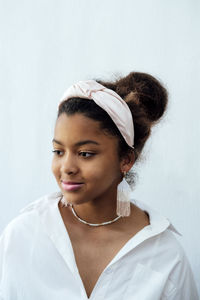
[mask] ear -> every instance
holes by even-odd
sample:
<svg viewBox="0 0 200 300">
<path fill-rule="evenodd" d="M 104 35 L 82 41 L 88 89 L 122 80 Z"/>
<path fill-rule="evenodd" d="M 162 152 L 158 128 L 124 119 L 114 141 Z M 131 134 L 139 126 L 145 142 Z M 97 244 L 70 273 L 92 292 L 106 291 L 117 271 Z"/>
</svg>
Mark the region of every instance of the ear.
<svg viewBox="0 0 200 300">
<path fill-rule="evenodd" d="M 123 157 L 120 163 L 120 168 L 123 173 L 124 171 L 127 172 L 131 169 L 135 161 L 135 158 L 134 151 L 131 151 Z"/>
</svg>

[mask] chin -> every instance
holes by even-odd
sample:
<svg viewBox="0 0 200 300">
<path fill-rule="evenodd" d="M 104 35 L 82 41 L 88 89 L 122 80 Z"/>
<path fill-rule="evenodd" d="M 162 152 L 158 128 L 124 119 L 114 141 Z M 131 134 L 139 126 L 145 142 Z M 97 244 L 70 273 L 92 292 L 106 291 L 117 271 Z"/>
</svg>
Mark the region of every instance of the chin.
<svg viewBox="0 0 200 300">
<path fill-rule="evenodd" d="M 88 200 L 86 200 L 79 198 L 75 196 L 70 196 L 64 195 L 67 193 L 62 193 L 63 195 L 62 200 L 61 198 L 61 202 L 65 205 L 63 206 L 67 206 L 71 204 L 74 205 L 80 205 L 84 203 L 88 202 Z"/>
</svg>

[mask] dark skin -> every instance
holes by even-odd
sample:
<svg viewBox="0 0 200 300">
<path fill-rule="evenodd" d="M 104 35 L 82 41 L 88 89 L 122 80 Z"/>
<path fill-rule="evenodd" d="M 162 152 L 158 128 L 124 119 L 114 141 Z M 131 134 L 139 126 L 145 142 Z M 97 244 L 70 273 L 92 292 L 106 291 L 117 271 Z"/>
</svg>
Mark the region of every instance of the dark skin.
<svg viewBox="0 0 200 300">
<path fill-rule="evenodd" d="M 58 151 L 54 156 L 52 163 L 52 170 L 61 191 L 68 203 L 72 203 L 77 215 L 88 222 L 93 223 L 100 223 L 111 220 L 117 217 L 116 212 L 116 207 L 117 187 L 122 178 L 122 172 L 130 170 L 134 163 L 134 154 L 132 153 L 120 160 L 117 152 L 118 142 L 116 137 L 110 135 L 106 135 L 99 127 L 99 123 L 78 113 L 68 117 L 64 112 L 57 120 L 54 133 L 54 139 L 58 142 L 53 142 L 54 149 Z M 65 206 L 59 201 L 59 209 L 64 223 L 70 237 L 78 269 L 81 277 L 88 297 L 90 296 L 95 285 L 99 277 L 108 264 L 125 244 L 131 238 L 139 231 L 149 224 L 149 219 L 147 214 L 135 205 L 131 203 L 131 213 L 129 217 L 120 218 L 119 220 L 109 225 L 97 227 L 91 227 L 82 223 L 73 216 L 70 206 Z M 68 191 L 64 190 L 61 184 L 61 180 L 70 181 L 83 182 L 84 183 L 80 189 L 75 191 Z M 91 140 L 97 142 L 98 145 L 90 143 L 79 146 L 75 146 L 76 143 L 84 140 Z"/>
</svg>

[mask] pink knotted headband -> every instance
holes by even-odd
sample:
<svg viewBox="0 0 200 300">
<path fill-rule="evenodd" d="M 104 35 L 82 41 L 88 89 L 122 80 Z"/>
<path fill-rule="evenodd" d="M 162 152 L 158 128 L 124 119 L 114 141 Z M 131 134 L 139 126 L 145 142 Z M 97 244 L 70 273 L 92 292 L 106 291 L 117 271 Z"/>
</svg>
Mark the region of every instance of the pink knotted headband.
<svg viewBox="0 0 200 300">
<path fill-rule="evenodd" d="M 126 103 L 117 93 L 112 90 L 105 87 L 94 80 L 89 80 L 87 81 L 80 81 L 68 88 L 64 93 L 59 103 L 59 107 L 62 102 L 67 100 L 71 98 L 77 97 L 92 100 L 94 100 L 96 104 L 106 111 L 109 115 L 118 128 L 120 132 L 129 146 L 134 149 L 133 144 L 134 146 L 134 128 L 132 115 L 130 109 Z"/>
</svg>

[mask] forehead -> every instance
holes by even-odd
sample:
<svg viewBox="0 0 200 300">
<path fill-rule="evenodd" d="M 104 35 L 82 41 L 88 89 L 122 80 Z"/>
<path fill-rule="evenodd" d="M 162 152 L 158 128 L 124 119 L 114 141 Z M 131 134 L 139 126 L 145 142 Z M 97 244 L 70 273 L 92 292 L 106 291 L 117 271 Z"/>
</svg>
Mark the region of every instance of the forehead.
<svg viewBox="0 0 200 300">
<path fill-rule="evenodd" d="M 100 128 L 99 122 L 98 122 L 87 117 L 81 114 L 77 113 L 73 115 L 69 116 L 64 113 L 59 116 L 59 117 L 56 122 L 54 134 L 54 138 L 58 140 L 62 140 L 64 142 L 74 143 L 78 140 L 83 139 L 92 139 L 99 142 L 101 144 L 112 143 L 116 143 L 116 138 L 109 135 L 105 135 L 105 132 L 101 129 Z"/>
</svg>

